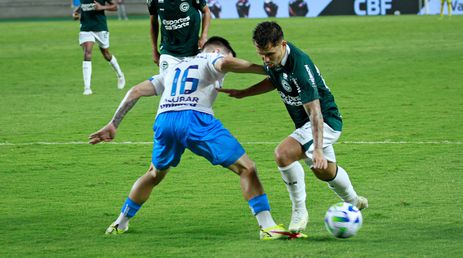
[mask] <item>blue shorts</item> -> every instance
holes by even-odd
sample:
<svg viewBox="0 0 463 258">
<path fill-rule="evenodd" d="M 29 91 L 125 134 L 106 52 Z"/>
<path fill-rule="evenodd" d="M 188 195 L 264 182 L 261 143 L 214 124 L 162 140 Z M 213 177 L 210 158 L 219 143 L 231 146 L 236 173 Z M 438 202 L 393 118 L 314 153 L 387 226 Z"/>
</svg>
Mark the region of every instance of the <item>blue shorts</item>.
<svg viewBox="0 0 463 258">
<path fill-rule="evenodd" d="M 154 141 L 152 155 L 152 163 L 156 168 L 161 170 L 177 166 L 186 147 L 197 155 L 205 157 L 210 162 L 214 165 L 220 165 L 227 167 L 235 163 L 245 152 L 241 145 L 222 124 L 221 122 L 212 115 L 192 110 L 185 110 L 183 111 L 174 111 L 162 113 L 158 115 L 153 126 L 154 134 Z"/>
</svg>

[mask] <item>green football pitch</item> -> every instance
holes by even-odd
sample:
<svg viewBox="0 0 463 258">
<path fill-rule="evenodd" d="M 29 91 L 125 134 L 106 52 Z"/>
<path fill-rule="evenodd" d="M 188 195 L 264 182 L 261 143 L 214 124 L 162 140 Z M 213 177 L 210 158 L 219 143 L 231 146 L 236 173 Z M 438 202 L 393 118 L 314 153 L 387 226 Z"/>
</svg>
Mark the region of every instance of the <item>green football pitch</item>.
<svg viewBox="0 0 463 258">
<path fill-rule="evenodd" d="M 286 38 L 307 52 L 318 66 L 335 96 L 344 118 L 344 134 L 335 146 L 338 161 L 349 173 L 357 192 L 369 198 L 370 207 L 363 212 L 364 224 L 356 237 L 345 240 L 334 239 L 324 228 L 323 218 L 327 208 L 339 199 L 305 167 L 310 221 L 306 240 L 262 242 L 258 240 L 257 224 L 241 194 L 238 177 L 227 170 L 209 163 L 187 151 L 178 167 L 172 170 L 132 221 L 129 233 L 114 237 L 104 236 L 104 230 L 116 218 L 133 182 L 147 170 L 151 155 L 152 127 L 158 101 L 156 97 L 141 99 L 122 123 L 114 144 L 86 145 L 88 135 L 105 125 L 129 87 L 157 73 L 158 69 L 151 60 L 148 17 L 123 22 L 110 20 L 111 52 L 116 56 L 127 78 L 128 88 L 117 90 L 115 74 L 96 48 L 93 55 L 93 96 L 82 96 L 82 51 L 78 45 L 78 21 L 4 21 L 0 23 L 0 193 L 0 257 L 24 256 L 193 257 L 456 257 L 463 256 L 463 181 L 462 177 L 463 135 L 463 33 L 463 15 L 440 20 L 435 16 L 389 16 L 385 17 L 325 17 L 310 19 L 280 19 Z M 272 207 L 276 222 L 288 225 L 291 212 L 290 201 L 273 159 L 273 150 L 294 128 L 276 91 L 239 101 L 220 94 L 215 104 L 215 114 L 240 141 L 256 164 Z M 240 57 L 260 63 L 251 40 L 252 29 L 261 19 L 237 20 L 213 20 L 209 35 L 219 35 L 229 39 Z M 243 88 L 259 81 L 262 76 L 228 74 L 223 87 Z"/>
</svg>

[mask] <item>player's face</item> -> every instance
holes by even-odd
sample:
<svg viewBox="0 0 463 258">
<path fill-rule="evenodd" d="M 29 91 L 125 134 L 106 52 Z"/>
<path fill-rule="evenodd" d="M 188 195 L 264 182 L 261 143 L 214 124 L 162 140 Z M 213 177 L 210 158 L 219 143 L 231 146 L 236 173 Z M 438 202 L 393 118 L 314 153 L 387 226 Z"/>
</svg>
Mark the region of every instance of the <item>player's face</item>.
<svg viewBox="0 0 463 258">
<path fill-rule="evenodd" d="M 264 64 L 271 68 L 280 65 L 286 50 L 286 41 L 282 40 L 279 44 L 278 42 L 274 47 L 270 42 L 265 48 L 261 48 L 256 45 L 255 44 L 257 51 L 258 55 L 263 59 Z"/>
</svg>

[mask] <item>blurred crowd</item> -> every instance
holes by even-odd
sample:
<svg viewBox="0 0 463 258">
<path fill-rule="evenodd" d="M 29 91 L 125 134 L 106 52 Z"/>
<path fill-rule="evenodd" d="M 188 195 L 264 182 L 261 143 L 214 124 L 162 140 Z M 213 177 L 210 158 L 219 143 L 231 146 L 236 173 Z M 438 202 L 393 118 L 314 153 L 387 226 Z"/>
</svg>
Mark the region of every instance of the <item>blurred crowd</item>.
<svg viewBox="0 0 463 258">
<path fill-rule="evenodd" d="M 290 17 L 297 16 L 305 16 L 308 14 L 309 10 L 307 3 L 303 0 L 288 0 L 288 11 Z M 235 5 L 237 13 L 239 18 L 245 18 L 249 17 L 249 13 L 251 6 L 250 0 L 238 0 Z M 262 8 L 263 8 L 268 17 L 276 17 L 278 10 L 279 5 L 272 0 L 265 0 Z M 215 18 L 220 18 L 221 10 L 222 12 L 222 7 L 219 0 L 208 0 L 208 6 L 211 12 Z"/>
</svg>

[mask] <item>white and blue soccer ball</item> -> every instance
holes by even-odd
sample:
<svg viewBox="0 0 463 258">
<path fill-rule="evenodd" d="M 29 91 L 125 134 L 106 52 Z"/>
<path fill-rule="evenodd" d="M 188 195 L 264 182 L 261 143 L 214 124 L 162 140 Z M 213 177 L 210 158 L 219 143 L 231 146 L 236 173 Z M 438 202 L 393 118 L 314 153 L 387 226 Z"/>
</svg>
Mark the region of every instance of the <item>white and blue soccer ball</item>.
<svg viewBox="0 0 463 258">
<path fill-rule="evenodd" d="M 348 238 L 354 236 L 358 231 L 361 227 L 363 222 L 362 215 L 359 209 L 353 205 L 349 203 L 344 202 L 340 202 L 331 206 L 326 213 L 324 221 L 327 229 L 332 235 L 338 238 Z"/>
</svg>

